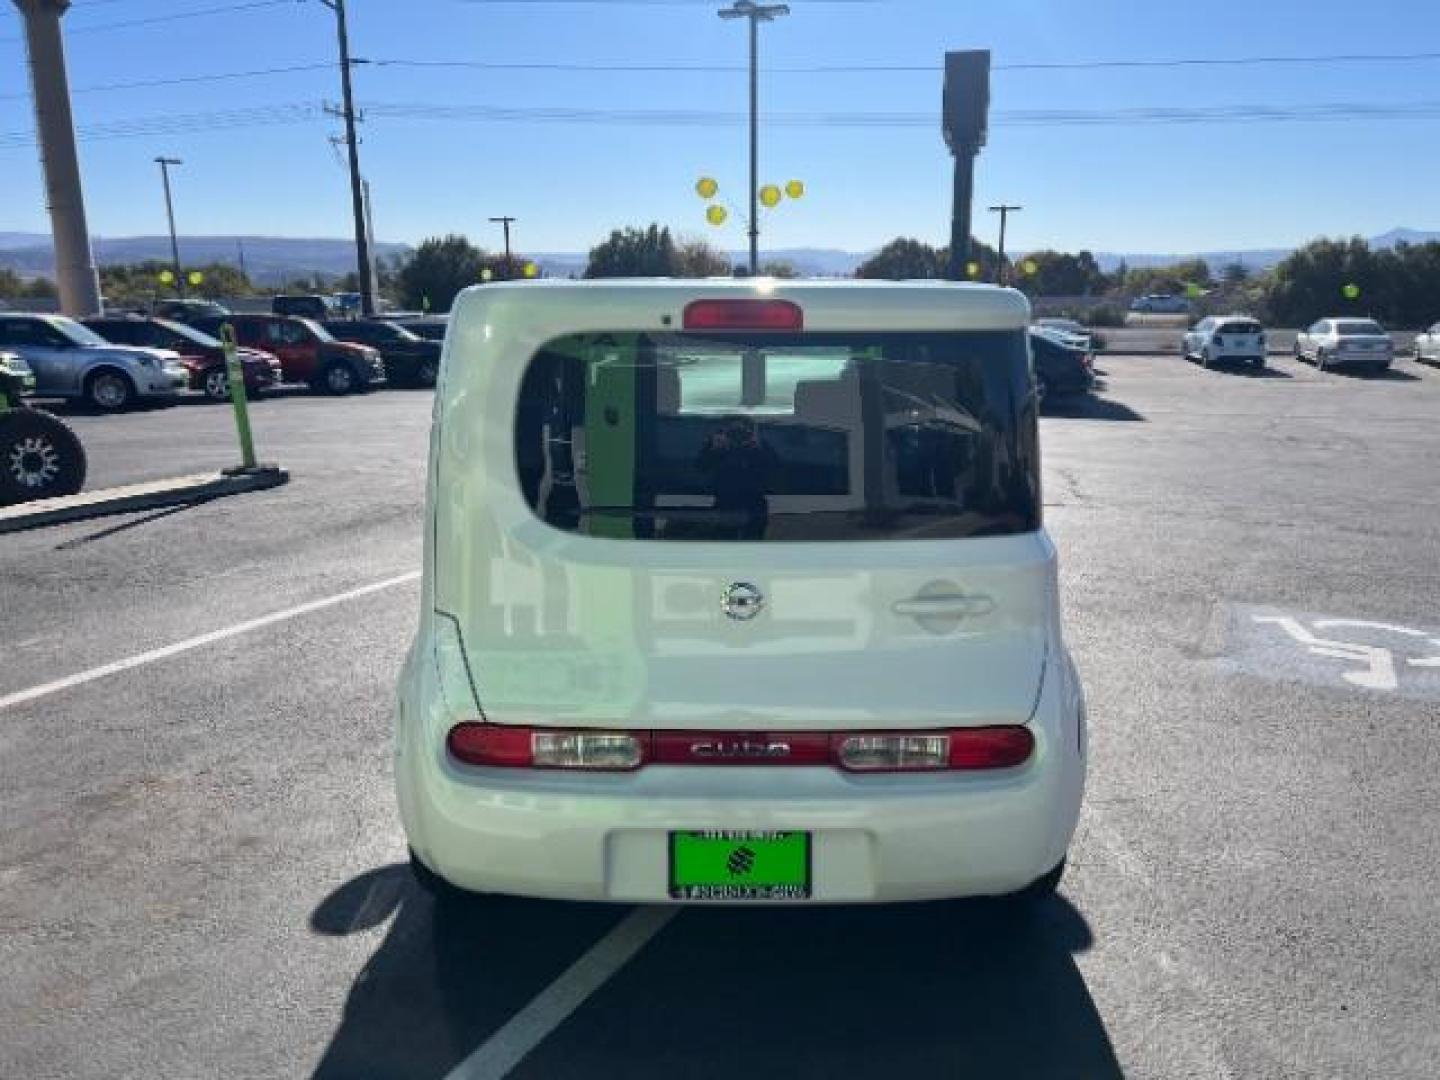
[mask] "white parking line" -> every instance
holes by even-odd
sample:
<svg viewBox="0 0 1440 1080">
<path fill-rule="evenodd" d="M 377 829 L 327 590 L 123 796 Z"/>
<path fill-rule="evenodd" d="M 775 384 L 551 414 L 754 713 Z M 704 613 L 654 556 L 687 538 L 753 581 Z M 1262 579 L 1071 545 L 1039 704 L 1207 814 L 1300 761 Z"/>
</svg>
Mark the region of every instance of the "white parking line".
<svg viewBox="0 0 1440 1080">
<path fill-rule="evenodd" d="M 71 675 L 61 679 L 0 697 L 0 710 L 24 703 L 112 675 L 172 657 L 226 639 L 368 595 L 419 578 L 420 571 L 412 571 L 405 574 L 240 623 Z"/>
<path fill-rule="evenodd" d="M 568 969 L 450 1072 L 445 1080 L 500 1080 L 533 1049 L 643 948 L 680 910 L 676 907 L 642 907 L 634 910 L 597 942 Z"/>
</svg>

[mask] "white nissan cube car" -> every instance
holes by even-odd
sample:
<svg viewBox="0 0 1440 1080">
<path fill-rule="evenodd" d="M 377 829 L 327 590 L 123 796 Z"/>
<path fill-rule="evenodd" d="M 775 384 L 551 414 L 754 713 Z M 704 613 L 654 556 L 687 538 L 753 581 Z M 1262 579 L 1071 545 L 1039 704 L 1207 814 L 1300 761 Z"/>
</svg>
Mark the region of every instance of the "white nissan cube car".
<svg viewBox="0 0 1440 1080">
<path fill-rule="evenodd" d="M 431 433 L 421 621 L 400 680 L 395 765 L 400 813 L 420 882 L 445 896 L 467 891 L 619 902 L 874 902 L 1049 892 L 1058 884 L 1079 813 L 1085 774 L 1086 722 L 1081 684 L 1062 637 L 1055 549 L 1042 524 L 1036 397 L 1027 342 L 1028 302 L 1017 291 L 944 283 L 752 281 L 615 281 L 500 284 L 469 289 L 457 300 L 446 341 Z"/>
</svg>

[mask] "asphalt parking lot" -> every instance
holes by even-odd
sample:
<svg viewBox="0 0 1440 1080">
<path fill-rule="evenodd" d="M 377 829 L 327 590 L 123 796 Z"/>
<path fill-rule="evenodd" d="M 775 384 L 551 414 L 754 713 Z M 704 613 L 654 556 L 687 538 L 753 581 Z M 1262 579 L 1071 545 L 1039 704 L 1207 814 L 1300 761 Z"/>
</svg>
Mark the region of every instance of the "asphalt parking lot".
<svg viewBox="0 0 1440 1080">
<path fill-rule="evenodd" d="M 1088 688 L 1093 751 L 1086 808 L 1061 896 L 1030 909 L 983 901 L 864 909 L 631 909 L 497 899 L 440 911 L 410 883 L 389 778 L 392 684 L 415 620 L 429 394 L 402 390 L 340 400 L 294 396 L 259 403 L 252 413 L 261 455 L 292 470 L 288 487 L 159 514 L 84 523 L 0 538 L 4 647 L 0 689 L 0 1077 L 450 1077 L 513 1074 L 525 1077 L 1433 1077 L 1440 1057 L 1440 784 L 1440 372 L 1403 359 L 1383 378 L 1320 372 L 1280 357 L 1263 373 L 1204 370 L 1175 357 L 1101 357 L 1106 384 L 1095 399 L 1056 405 L 1042 423 L 1048 525 L 1059 546 L 1068 635 Z M 223 407 L 192 404 L 113 417 L 76 415 L 96 487 L 232 464 L 233 434 Z"/>
</svg>

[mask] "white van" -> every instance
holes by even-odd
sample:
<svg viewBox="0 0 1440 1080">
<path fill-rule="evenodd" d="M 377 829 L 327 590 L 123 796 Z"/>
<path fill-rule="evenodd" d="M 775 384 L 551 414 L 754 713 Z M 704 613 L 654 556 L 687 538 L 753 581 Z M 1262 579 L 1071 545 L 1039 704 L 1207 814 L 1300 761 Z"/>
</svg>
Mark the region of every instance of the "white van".
<svg viewBox="0 0 1440 1080">
<path fill-rule="evenodd" d="M 1014 290 L 944 283 L 783 282 L 762 280 L 505 283 L 466 290 L 454 306 L 431 431 L 421 621 L 400 680 L 395 769 L 399 804 L 417 875 L 428 888 L 628 902 L 712 901 L 865 902 L 1048 891 L 1057 886 L 1080 810 L 1086 742 L 1082 688 L 1062 638 L 1054 547 L 1042 526 L 1036 399 L 1027 342 L 1028 302 Z"/>
</svg>

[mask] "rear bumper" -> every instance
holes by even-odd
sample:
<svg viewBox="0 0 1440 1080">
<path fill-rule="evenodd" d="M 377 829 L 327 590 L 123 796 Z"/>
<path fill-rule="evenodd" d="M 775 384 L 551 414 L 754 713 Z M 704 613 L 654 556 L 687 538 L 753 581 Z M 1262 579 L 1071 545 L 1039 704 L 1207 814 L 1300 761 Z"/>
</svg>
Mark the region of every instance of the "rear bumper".
<svg viewBox="0 0 1440 1080">
<path fill-rule="evenodd" d="M 1076 826 L 1084 784 L 1084 703 L 1070 660 L 1062 653 L 1051 660 L 1032 725 L 1038 745 L 1030 763 L 999 773 L 861 777 L 819 768 L 650 767 L 633 774 L 591 775 L 464 768 L 447 759 L 442 743 L 448 719 L 424 664 L 408 666 L 402 685 L 396 752 L 397 791 L 406 835 L 423 862 L 443 878 L 465 889 L 565 899 L 654 903 L 668 902 L 668 833 L 672 830 L 803 830 L 813 833 L 813 903 L 903 901 L 1011 893 L 1027 886 L 1063 859 Z"/>
</svg>

